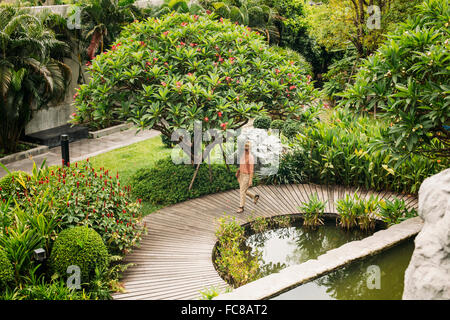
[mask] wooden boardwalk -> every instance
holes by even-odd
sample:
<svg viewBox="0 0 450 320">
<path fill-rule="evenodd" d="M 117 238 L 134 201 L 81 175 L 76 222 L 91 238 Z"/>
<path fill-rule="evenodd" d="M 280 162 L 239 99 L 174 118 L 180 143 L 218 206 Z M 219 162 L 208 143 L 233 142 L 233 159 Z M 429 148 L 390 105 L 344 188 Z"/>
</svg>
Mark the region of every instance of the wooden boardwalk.
<svg viewBox="0 0 450 320">
<path fill-rule="evenodd" d="M 218 225 L 217 219 L 227 215 L 236 216 L 238 221 L 246 223 L 251 215 L 255 217 L 261 216 L 268 217 L 287 214 L 299 213 L 297 208 L 304 201 L 308 201 L 311 194 L 317 193 L 320 199 L 327 201 L 326 213 L 336 213 L 335 201 L 343 197 L 347 194 L 352 194 L 358 189 L 339 186 L 324 186 L 309 184 L 299 184 L 300 185 L 258 186 L 252 189 L 261 196 L 256 207 L 252 201 L 247 201 L 245 213 L 235 214 L 239 201 L 239 190 L 233 190 L 206 196 L 181 203 L 164 208 L 148 216 L 143 220 L 147 223 L 148 235 L 144 236 L 141 242 L 141 246 L 125 257 L 125 262 L 137 264 L 125 272 L 123 281 L 127 292 L 114 295 L 114 299 L 119 300 L 131 299 L 135 300 L 148 299 L 198 299 L 202 295 L 198 292 L 213 286 L 224 290 L 228 286 L 217 273 L 212 263 L 212 251 L 216 241 L 215 230 Z M 366 190 L 358 190 L 359 195 L 364 198 L 376 194 L 380 199 L 397 197 L 405 200 L 407 206 L 417 208 L 417 198 L 411 196 L 394 194 L 390 192 L 374 192 Z"/>
</svg>

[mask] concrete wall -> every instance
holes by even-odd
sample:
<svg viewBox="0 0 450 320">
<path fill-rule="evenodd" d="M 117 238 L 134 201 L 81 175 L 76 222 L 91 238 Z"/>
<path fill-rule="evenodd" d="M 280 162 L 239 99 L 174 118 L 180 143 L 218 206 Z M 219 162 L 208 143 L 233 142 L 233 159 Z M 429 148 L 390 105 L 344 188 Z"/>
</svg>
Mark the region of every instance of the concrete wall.
<svg viewBox="0 0 450 320">
<path fill-rule="evenodd" d="M 66 59 L 65 63 L 70 66 L 72 73 L 72 78 L 70 87 L 68 90 L 65 100 L 61 103 L 34 112 L 32 120 L 27 125 L 25 129 L 25 134 L 29 134 L 40 131 L 64 125 L 70 120 L 70 115 L 76 110 L 74 106 L 72 106 L 73 96 L 77 87 L 77 82 L 79 75 L 79 67 L 77 61 L 76 53 L 74 53 L 73 59 Z M 43 10 L 49 10 L 54 13 L 66 16 L 69 5 L 55 5 L 51 6 L 44 6 L 30 7 L 33 12 L 39 12 Z M 146 0 L 144 1 L 136 1 L 135 4 L 139 7 L 143 8 L 152 5 L 159 5 L 163 3 L 163 0 Z"/>
</svg>

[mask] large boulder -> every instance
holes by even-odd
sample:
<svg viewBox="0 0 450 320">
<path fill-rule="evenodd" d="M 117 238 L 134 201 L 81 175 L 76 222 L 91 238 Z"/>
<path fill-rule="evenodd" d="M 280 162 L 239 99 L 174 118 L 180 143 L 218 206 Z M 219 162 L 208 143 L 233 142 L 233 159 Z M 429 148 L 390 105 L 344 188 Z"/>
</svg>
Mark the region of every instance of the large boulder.
<svg viewBox="0 0 450 320">
<path fill-rule="evenodd" d="M 417 236 L 415 240 L 415 249 L 411 260 L 405 274 L 405 283 L 403 299 L 425 299 L 429 300 L 440 299 L 450 300 L 450 169 L 446 169 L 438 174 L 426 179 L 422 184 L 419 191 L 419 215 L 424 221 L 424 225 L 421 231 Z"/>
</svg>

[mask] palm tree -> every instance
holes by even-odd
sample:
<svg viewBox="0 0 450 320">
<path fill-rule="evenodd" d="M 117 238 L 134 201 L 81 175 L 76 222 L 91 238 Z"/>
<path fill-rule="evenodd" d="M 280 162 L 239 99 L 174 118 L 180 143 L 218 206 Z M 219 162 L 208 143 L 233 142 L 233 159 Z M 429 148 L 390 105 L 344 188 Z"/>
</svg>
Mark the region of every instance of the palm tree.
<svg viewBox="0 0 450 320">
<path fill-rule="evenodd" d="M 265 35 L 268 42 L 274 43 L 278 43 L 280 38 L 280 32 L 275 22 L 282 19 L 279 15 L 277 11 L 264 4 L 258 0 L 253 0 L 249 1 L 245 0 L 227 0 L 223 2 L 211 2 L 207 0 L 203 2 L 206 7 L 210 7 L 221 17 L 230 19 L 231 21 L 246 25 Z"/>
<path fill-rule="evenodd" d="M 69 53 L 69 49 L 65 43 L 56 39 L 54 33 L 44 23 L 49 14 L 41 15 L 32 15 L 28 10 L 10 6 L 1 6 L 0 11 L 0 148 L 7 152 L 15 152 L 18 141 L 26 125 L 31 119 L 33 110 L 37 110 L 51 102 L 61 101 L 64 97 L 71 77 L 70 68 L 61 61 L 61 52 Z"/>
<path fill-rule="evenodd" d="M 126 4 L 122 5 L 116 0 L 91 0 L 80 5 L 81 12 L 82 32 L 82 37 L 86 43 L 86 52 L 90 61 L 99 52 L 103 52 L 105 47 L 109 47 L 121 32 L 123 26 L 136 20 L 142 18 L 141 10 L 132 4 Z"/>
</svg>

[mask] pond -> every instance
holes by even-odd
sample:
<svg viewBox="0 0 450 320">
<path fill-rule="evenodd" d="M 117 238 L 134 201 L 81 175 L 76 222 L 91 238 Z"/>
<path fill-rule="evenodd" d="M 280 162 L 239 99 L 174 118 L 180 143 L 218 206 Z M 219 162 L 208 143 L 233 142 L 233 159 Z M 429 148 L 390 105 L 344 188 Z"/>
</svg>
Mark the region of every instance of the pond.
<svg viewBox="0 0 450 320">
<path fill-rule="evenodd" d="M 346 230 L 336 226 L 336 220 L 330 217 L 324 220 L 324 225 L 313 229 L 302 227 L 303 221 L 298 218 L 293 221 L 290 227 L 273 229 L 247 236 L 246 244 L 253 253 L 258 252 L 260 253 L 259 263 L 261 276 L 265 276 L 278 271 L 288 266 L 305 262 L 310 259 L 314 259 L 332 249 L 339 247 L 344 244 L 351 241 L 360 240 L 371 235 L 374 231 L 363 231 L 356 229 Z"/>
<path fill-rule="evenodd" d="M 330 299 L 347 300 L 401 300 L 403 292 L 404 280 L 405 271 L 410 261 L 414 248 L 414 244 L 413 240 L 409 240 L 379 254 L 364 259 L 364 260 L 356 262 L 327 274 L 317 279 L 292 289 L 273 298 L 275 300 L 326 300 Z M 373 269 L 376 273 L 371 273 Z"/>
</svg>

